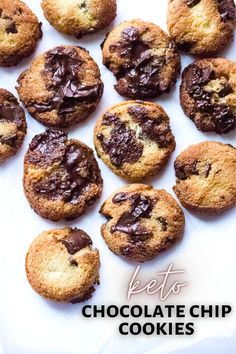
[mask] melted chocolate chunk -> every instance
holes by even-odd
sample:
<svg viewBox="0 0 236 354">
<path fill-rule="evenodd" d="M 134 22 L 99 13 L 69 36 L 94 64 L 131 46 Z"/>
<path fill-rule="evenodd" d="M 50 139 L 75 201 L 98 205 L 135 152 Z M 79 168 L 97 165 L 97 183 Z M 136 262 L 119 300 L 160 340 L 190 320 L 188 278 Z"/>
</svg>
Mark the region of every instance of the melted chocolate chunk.
<svg viewBox="0 0 236 354">
<path fill-rule="evenodd" d="M 162 231 L 167 231 L 168 225 L 168 224 L 165 218 L 161 217 L 158 217 L 157 220 L 161 223 Z"/>
<path fill-rule="evenodd" d="M 67 250 L 70 255 L 73 255 L 82 249 L 92 244 L 92 242 L 89 236 L 83 231 L 75 228 L 76 229 L 73 229 L 69 235 L 61 241 L 64 246 L 65 246 Z"/>
<path fill-rule="evenodd" d="M 35 137 L 30 145 L 29 152 L 26 157 L 27 163 L 38 164 L 39 166 L 50 165 L 54 163 L 58 163 L 58 168 L 51 171 L 49 175 L 45 175 L 42 180 L 41 180 L 34 185 L 35 192 L 48 198 L 53 200 L 60 199 L 75 205 L 79 203 L 82 194 L 88 189 L 91 184 L 101 183 L 101 179 L 99 169 L 95 159 L 90 149 L 73 141 L 71 142 L 67 142 L 67 134 L 61 132 L 48 129 L 46 132 Z M 92 196 L 91 199 L 86 201 L 88 203 L 92 203 Z"/>
<path fill-rule="evenodd" d="M 120 192 L 122 193 L 118 193 L 113 197 L 112 202 L 116 204 L 117 203 L 121 203 L 125 201 L 129 198 L 128 194 L 126 193 Z"/>
<path fill-rule="evenodd" d="M 110 138 L 106 138 L 102 133 L 98 133 L 97 137 L 101 143 L 103 149 L 110 157 L 111 162 L 114 166 L 119 167 L 126 162 L 129 163 L 133 163 L 137 162 L 142 155 L 143 149 L 143 145 L 137 141 L 136 135 L 134 130 L 129 129 L 126 124 L 119 119 L 118 116 L 112 116 L 113 127 L 110 133 Z M 108 121 L 111 122 L 111 120 Z"/>
<path fill-rule="evenodd" d="M 220 14 L 221 20 L 224 22 L 231 21 L 235 19 L 235 5 L 234 1 L 230 0 L 217 0 L 218 6 L 218 10 Z"/>
<path fill-rule="evenodd" d="M 53 92 L 51 99 L 46 103 L 36 103 L 33 105 L 37 112 L 41 113 L 57 109 L 59 115 L 67 114 L 75 112 L 78 105 L 82 103 L 93 103 L 100 99 L 103 91 L 103 87 L 102 83 L 90 86 L 84 86 L 80 81 L 78 77 L 78 73 L 83 63 L 76 50 L 72 48 L 62 48 L 58 47 L 46 53 L 45 66 L 45 75 L 49 75 L 51 78 L 49 86 L 48 84 L 48 89 Z"/>
<path fill-rule="evenodd" d="M 131 96 L 135 97 L 136 95 L 144 97 L 153 97 L 157 95 L 157 93 L 162 93 L 166 91 L 168 87 L 161 86 L 159 82 L 159 75 L 162 68 L 165 63 L 165 56 L 161 57 L 151 53 L 149 44 L 143 41 L 138 29 L 134 27 L 130 27 L 123 30 L 121 34 L 121 40 L 109 48 L 111 52 L 117 52 L 121 57 L 125 57 L 127 60 L 126 64 L 124 65 L 116 75 L 118 82 L 116 86 L 117 90 L 123 95 L 127 95 L 127 93 Z M 121 78 L 125 82 L 119 81 Z"/>
<path fill-rule="evenodd" d="M 190 159 L 184 164 L 178 161 L 177 162 L 176 160 L 174 165 L 176 177 L 181 180 L 185 180 L 191 176 L 192 175 L 198 175 L 199 173 L 197 169 L 197 160 L 193 159 Z"/>
<path fill-rule="evenodd" d="M 21 125 L 22 122 L 23 112 L 20 106 L 12 105 L 13 104 L 5 105 L 0 104 L 0 120 L 4 120 L 12 122 L 15 122 L 18 126 Z"/>
<path fill-rule="evenodd" d="M 173 143 L 174 139 L 170 131 L 169 123 L 162 119 L 153 119 L 149 117 L 149 111 L 145 107 L 138 105 L 133 105 L 128 108 L 128 112 L 142 128 L 141 136 L 147 137 L 151 140 L 155 141 L 161 148 L 166 147 Z"/>
<path fill-rule="evenodd" d="M 196 107 L 199 112 L 208 114 L 215 123 L 215 132 L 222 134 L 226 133 L 235 128 L 236 124 L 236 116 L 228 105 L 212 103 L 212 99 L 214 92 L 210 92 L 205 90 L 204 88 L 210 81 L 215 79 L 216 75 L 214 71 L 209 67 L 203 68 L 203 69 L 194 64 L 193 64 L 187 76 L 186 84 L 187 90 L 190 96 L 194 98 Z M 225 89 L 226 90 L 222 89 L 219 93 L 220 98 L 221 97 L 228 94 L 232 92 L 232 89 L 229 84 L 226 84 Z"/>
<path fill-rule="evenodd" d="M 18 32 L 17 28 L 16 23 L 13 22 L 11 23 L 7 26 L 6 25 L 6 29 L 5 29 L 7 34 L 13 34 L 18 33 Z"/>
<path fill-rule="evenodd" d="M 191 8 L 195 6 L 199 3 L 200 3 L 201 0 L 187 0 L 186 2 L 187 6 Z"/>
<path fill-rule="evenodd" d="M 212 164 L 210 163 L 206 163 L 205 170 L 205 178 L 208 178 L 209 175 L 211 170 L 212 170 Z"/>
<path fill-rule="evenodd" d="M 119 219 L 116 225 L 112 225 L 111 232 L 113 233 L 119 231 L 128 234 L 131 238 L 131 243 L 135 243 L 144 241 L 147 239 L 149 239 L 152 233 L 140 224 L 140 218 L 150 218 L 153 207 L 153 201 L 149 198 L 143 195 L 139 194 L 135 194 L 128 197 L 131 202 L 131 210 L 122 214 Z M 118 199 L 119 201 L 119 196 Z"/>
</svg>

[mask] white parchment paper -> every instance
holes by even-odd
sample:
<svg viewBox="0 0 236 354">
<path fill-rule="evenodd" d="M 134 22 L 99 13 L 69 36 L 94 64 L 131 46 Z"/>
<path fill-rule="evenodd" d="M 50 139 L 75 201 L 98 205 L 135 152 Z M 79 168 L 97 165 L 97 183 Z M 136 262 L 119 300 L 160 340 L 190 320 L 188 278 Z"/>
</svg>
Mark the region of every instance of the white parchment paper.
<svg viewBox="0 0 236 354">
<path fill-rule="evenodd" d="M 116 354 L 124 353 L 131 354 L 203 354 L 208 353 L 221 354 L 236 354 L 236 318 L 235 313 L 225 320 L 195 320 L 196 333 L 191 337 L 161 337 L 153 336 L 125 337 L 118 334 L 117 326 L 122 319 L 85 320 L 81 314 L 81 305 L 56 305 L 44 300 L 34 293 L 27 282 L 24 267 L 25 254 L 31 241 L 42 231 L 59 226 L 70 225 L 82 228 L 93 238 L 94 246 L 99 249 L 101 257 L 101 283 L 93 297 L 90 304 L 125 304 L 127 286 L 136 265 L 127 262 L 112 254 L 105 245 L 100 235 L 100 227 L 104 220 L 98 213 L 101 203 L 116 189 L 124 185 L 125 181 L 115 175 L 99 160 L 104 180 L 104 190 L 101 200 L 85 215 L 71 223 L 55 223 L 44 220 L 33 212 L 25 199 L 22 186 L 23 158 L 28 145 L 34 135 L 44 131 L 44 127 L 27 115 L 28 133 L 23 146 L 16 156 L 0 167 L 0 339 L 0 352 L 7 354 Z M 185 269 L 184 280 L 190 283 L 178 296 L 173 296 L 166 302 L 190 305 L 196 303 L 205 304 L 226 303 L 236 306 L 236 290 L 235 273 L 236 261 L 235 252 L 236 246 L 235 223 L 236 214 L 235 209 L 217 218 L 198 218 L 185 210 L 186 220 L 186 230 L 182 242 L 176 247 L 159 258 L 141 267 L 142 278 L 148 281 L 172 262 L 176 268 Z M 108 107 L 123 100 L 113 88 L 114 80 L 113 76 L 102 64 L 100 45 L 108 29 L 80 40 L 58 33 L 45 20 L 38 0 L 25 0 L 43 23 L 43 37 L 34 55 L 15 68 L 4 69 L 0 67 L 0 86 L 5 88 L 16 94 L 15 87 L 18 76 L 30 63 L 34 56 L 59 44 L 73 44 L 86 47 L 100 66 L 105 87 L 104 95 L 98 109 L 85 123 L 70 130 L 70 135 L 81 140 L 93 148 L 92 135 L 96 118 Z M 176 137 L 177 146 L 170 162 L 161 174 L 149 182 L 158 188 L 164 188 L 174 196 L 172 188 L 175 182 L 173 163 L 178 153 L 191 144 L 206 140 L 215 140 L 236 145 L 236 131 L 221 137 L 214 134 L 204 134 L 198 131 L 193 124 L 182 112 L 178 99 L 179 81 L 170 93 L 154 101 L 162 104 L 170 117 L 172 129 Z M 118 15 L 113 25 L 119 24 L 121 21 L 136 18 L 151 21 L 166 29 L 166 18 L 167 0 L 118 0 Z M 157 295 L 147 296 L 133 298 L 132 303 L 144 303 L 152 305 L 161 303 Z M 236 46 L 234 42 L 222 55 L 230 59 L 236 59 Z M 192 61 L 192 57 L 182 56 L 182 68 Z"/>
</svg>

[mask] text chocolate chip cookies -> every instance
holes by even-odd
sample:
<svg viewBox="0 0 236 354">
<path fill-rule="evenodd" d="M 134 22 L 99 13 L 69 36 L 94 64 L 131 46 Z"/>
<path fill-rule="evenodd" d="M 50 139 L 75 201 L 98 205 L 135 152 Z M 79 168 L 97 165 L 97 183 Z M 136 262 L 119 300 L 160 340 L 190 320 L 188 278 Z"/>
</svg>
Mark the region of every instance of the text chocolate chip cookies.
<svg viewBox="0 0 236 354">
<path fill-rule="evenodd" d="M 23 142 L 26 132 L 27 128 L 24 111 L 20 106 L 16 98 L 8 91 L 4 89 L 0 89 L 0 162 L 4 161 L 10 157 L 16 154 L 16 153 Z"/>
<path fill-rule="evenodd" d="M 217 53 L 232 41 L 236 22 L 236 16 L 234 0 L 169 0 L 168 19 L 168 27 L 171 38 L 175 41 L 179 48 L 191 54 L 195 55 L 208 56 Z"/>
<path fill-rule="evenodd" d="M 31 67 L 19 76 L 17 89 L 21 100 L 31 115 L 36 119 L 45 125 L 57 127 L 67 127 L 80 122 L 87 118 L 96 108 L 101 98 L 103 91 L 103 84 L 100 77 L 100 72 L 97 65 L 86 50 L 79 47 L 71 46 L 61 46 L 53 49 L 39 56 L 32 62 Z"/>
<path fill-rule="evenodd" d="M 128 102 L 118 104 L 107 111 L 97 122 L 94 133 L 94 142 L 98 155 L 116 174 L 131 180 L 139 180 L 155 174 L 165 165 L 175 147 L 175 140 L 170 128 L 168 116 L 162 108 L 158 105 L 150 102 L 134 101 L 126 101 Z"/>
<path fill-rule="evenodd" d="M 99 197 L 101 193 L 103 184 L 98 165 L 90 148 L 80 141 L 72 139 L 68 139 L 67 134 L 57 131 L 47 130 L 47 131 L 34 137 L 25 156 L 24 165 L 24 188 L 25 194 L 32 208 L 40 215 L 45 218 L 55 221 L 62 219 L 71 220 L 83 214 L 87 207 L 95 202 Z"/>
<path fill-rule="evenodd" d="M 187 208 L 194 211 L 212 214 L 220 213 L 236 205 L 236 149 L 232 146 L 217 142 L 206 141 L 189 147 L 178 156 L 175 162 L 176 184 L 173 188 L 182 205 Z"/>
<path fill-rule="evenodd" d="M 31 244 L 26 257 L 26 272 L 29 283 L 36 292 L 47 299 L 57 302 L 68 302 L 75 303 L 84 301 L 90 299 L 95 289 L 93 286 L 99 283 L 99 268 L 100 264 L 99 257 L 99 253 L 97 249 L 93 250 L 91 246 L 93 241 L 83 230 L 68 228 L 56 229 L 41 233 Z"/>
<path fill-rule="evenodd" d="M 22 59 L 31 55 L 35 50 L 38 40 L 42 37 L 41 24 L 39 23 L 37 18 L 27 6 L 26 4 L 18 0 L 0 0 L 0 66 L 7 67 L 17 65 Z"/>
<path fill-rule="evenodd" d="M 157 25 L 139 20 L 133 20 L 124 22 L 110 32 L 103 44 L 103 62 L 113 73 L 117 79 L 117 83 L 115 87 L 119 94 L 125 97 L 142 99 L 147 98 L 156 97 L 164 93 L 169 92 L 171 87 L 175 84 L 180 68 L 180 57 L 174 43 L 170 39 L 168 35 Z"/>
<path fill-rule="evenodd" d="M 182 82 L 180 92 L 180 98 L 182 107 L 187 116 L 193 120 L 199 130 L 206 132 L 211 131 L 221 134 L 227 133 L 235 128 L 236 124 L 236 108 L 235 104 L 236 100 L 236 62 L 231 61 L 223 58 L 214 58 L 212 59 L 205 59 L 199 60 L 189 65 L 184 71 L 182 77 Z"/>
<path fill-rule="evenodd" d="M 168 249 L 180 239 L 183 233 L 184 225 L 184 215 L 181 209 L 173 197 L 164 190 L 158 190 L 154 189 L 150 186 L 139 184 L 133 184 L 122 188 L 115 192 L 102 206 L 100 213 L 107 218 L 107 222 L 101 228 L 102 235 L 106 243 L 111 251 L 130 260 L 140 262 L 151 260 L 163 251 Z"/>
<path fill-rule="evenodd" d="M 42 6 L 46 19 L 59 31 L 71 35 L 73 35 L 79 38 L 85 34 L 94 33 L 106 27 L 112 22 L 116 15 L 116 0 L 75 0 L 71 1 L 57 0 L 42 0 Z"/>
</svg>

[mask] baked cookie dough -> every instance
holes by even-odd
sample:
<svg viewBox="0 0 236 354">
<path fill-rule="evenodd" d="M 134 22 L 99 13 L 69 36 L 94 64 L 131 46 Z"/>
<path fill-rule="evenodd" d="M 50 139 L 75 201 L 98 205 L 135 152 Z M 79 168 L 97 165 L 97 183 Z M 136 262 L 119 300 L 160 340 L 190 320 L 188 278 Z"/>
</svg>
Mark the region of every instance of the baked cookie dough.
<svg viewBox="0 0 236 354">
<path fill-rule="evenodd" d="M 114 86 L 120 95 L 128 98 L 137 99 L 153 98 L 170 91 L 171 87 L 175 84 L 180 68 L 180 57 L 175 44 L 163 30 L 155 24 L 138 20 L 126 21 L 122 23 L 110 32 L 102 45 L 103 51 L 103 64 L 109 68 L 116 77 L 118 83 Z"/>
<path fill-rule="evenodd" d="M 194 55 L 203 56 L 209 56 L 215 54 L 221 50 L 233 40 L 235 24 L 236 24 L 236 16 L 234 0 L 169 0 L 168 15 L 168 27 L 171 38 L 173 39 L 180 49 Z"/>
<path fill-rule="evenodd" d="M 182 81 L 180 91 L 180 99 L 182 108 L 188 117 L 193 120 L 193 121 L 199 130 L 206 132 L 214 131 L 219 134 L 227 133 L 234 129 L 236 125 L 236 62 L 231 61 L 223 58 L 214 58 L 212 59 L 205 59 L 199 60 L 189 65 L 184 71 L 182 75 Z"/>
<path fill-rule="evenodd" d="M 34 59 L 30 68 L 22 73 L 19 78 L 17 90 L 19 94 L 20 99 L 27 109 L 30 115 L 45 125 L 53 127 L 67 127 L 83 121 L 95 110 L 101 98 L 103 91 L 103 85 L 100 75 L 100 71 L 97 65 L 86 50 L 82 48 L 74 46 L 60 46 L 48 51 Z"/>
<path fill-rule="evenodd" d="M 0 88 L 0 163 L 15 155 L 18 150 L 22 144 L 27 130 L 27 126 L 23 109 L 20 106 L 15 96 L 8 91 Z"/>
<path fill-rule="evenodd" d="M 69 228 L 63 228 L 43 232 L 33 241 L 29 248 L 26 258 L 26 272 L 28 280 L 31 286 L 38 294 L 47 299 L 57 302 L 67 302 L 76 303 L 88 300 L 92 295 L 95 290 L 94 285 L 99 283 L 99 268 L 100 264 L 99 257 L 99 253 L 97 249 L 93 250 L 91 246 L 92 242 L 91 238 L 82 230 Z"/>
<path fill-rule="evenodd" d="M 130 180 L 139 180 L 153 175 L 160 171 L 167 162 L 171 154 L 175 148 L 175 140 L 169 124 L 169 118 L 161 106 L 151 102 L 135 101 L 127 101 L 116 105 L 111 108 L 102 116 L 98 120 L 95 127 L 94 136 L 94 141 L 98 156 L 102 158 L 103 162 L 115 173 Z"/>
<path fill-rule="evenodd" d="M 73 35 L 79 38 L 85 34 L 94 33 L 108 26 L 116 16 L 116 0 L 75 0 L 71 1 L 57 0 L 42 0 L 42 6 L 45 16 L 52 26 L 54 27 L 59 31 L 66 34 Z"/>
<path fill-rule="evenodd" d="M 24 165 L 24 177 L 23 181 L 25 194 L 31 206 L 40 216 L 54 221 L 58 221 L 62 219 L 71 220 L 79 216 L 84 213 L 88 206 L 92 205 L 100 196 L 103 184 L 98 165 L 94 157 L 93 152 L 86 144 L 74 139 L 69 139 L 66 133 L 59 131 L 48 130 L 34 137 L 25 156 Z"/>
<path fill-rule="evenodd" d="M 183 206 L 191 210 L 198 212 L 212 214 L 220 213 L 236 205 L 236 149 L 231 145 L 221 143 L 212 141 L 208 141 L 190 146 L 179 155 L 175 162 L 176 184 L 173 188 L 178 198 Z"/>
<path fill-rule="evenodd" d="M 184 215 L 180 207 L 171 195 L 164 190 L 158 190 L 154 189 L 150 186 L 142 184 L 132 184 L 124 187 L 115 192 L 105 202 L 101 208 L 100 213 L 107 218 L 107 222 L 102 226 L 101 231 L 103 237 L 107 245 L 112 252 L 129 260 L 139 262 L 149 261 L 174 245 L 182 236 L 185 222 Z"/>
<path fill-rule="evenodd" d="M 35 50 L 38 41 L 42 36 L 41 25 L 34 13 L 30 10 L 26 4 L 18 0 L 0 0 L 0 66 L 8 67 L 17 65 L 22 59 L 31 55 Z"/>
</svg>

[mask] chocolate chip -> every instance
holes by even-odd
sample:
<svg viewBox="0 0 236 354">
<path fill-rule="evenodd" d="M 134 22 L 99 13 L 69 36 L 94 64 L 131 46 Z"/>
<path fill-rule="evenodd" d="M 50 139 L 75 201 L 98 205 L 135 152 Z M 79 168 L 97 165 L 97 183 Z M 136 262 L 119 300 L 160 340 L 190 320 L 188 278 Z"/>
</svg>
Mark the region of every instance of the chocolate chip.
<svg viewBox="0 0 236 354">
<path fill-rule="evenodd" d="M 202 68 L 198 67 L 197 65 L 193 64 L 190 68 L 186 78 L 186 87 L 190 96 L 194 97 L 196 109 L 202 113 L 207 114 L 213 121 L 215 125 L 215 131 L 220 134 L 226 133 L 235 128 L 236 124 L 236 117 L 233 111 L 231 111 L 230 107 L 224 104 L 212 103 L 214 92 L 206 91 L 204 88 L 210 81 L 215 79 L 216 75 L 214 71 L 210 67 Z M 228 94 L 232 92 L 231 86 L 227 83 L 222 90 L 218 93 L 219 97 L 223 97 Z M 192 115 L 191 119 L 194 119 L 195 115 Z"/>
<path fill-rule="evenodd" d="M 18 33 L 18 32 L 17 28 L 16 23 L 12 22 L 7 26 L 6 25 L 5 31 L 6 29 L 7 34 L 13 34 Z"/>
<path fill-rule="evenodd" d="M 208 178 L 209 175 L 211 170 L 212 170 L 212 164 L 210 163 L 206 163 L 205 168 L 205 178 Z"/>
<path fill-rule="evenodd" d="M 219 97 L 224 97 L 232 93 L 233 93 L 233 89 L 232 88 L 229 84 L 230 83 L 226 83 L 218 93 Z"/>
<path fill-rule="evenodd" d="M 102 124 L 105 125 L 109 125 L 107 126 L 114 124 L 112 123 L 116 123 L 118 118 L 116 114 L 113 114 L 109 112 L 105 113 L 102 120 Z"/>
<path fill-rule="evenodd" d="M 230 0 L 217 0 L 218 6 L 218 10 L 220 14 L 221 20 L 224 22 L 231 21 L 235 19 L 235 5 L 234 1 Z"/>
<path fill-rule="evenodd" d="M 165 218 L 161 217 L 158 217 L 157 219 L 161 224 L 162 231 L 166 231 L 168 227 L 168 224 Z"/>
<path fill-rule="evenodd" d="M 62 243 L 66 248 L 69 254 L 73 255 L 82 249 L 92 244 L 92 242 L 89 236 L 83 231 L 75 228 L 76 229 L 71 230 L 70 235 L 65 238 L 61 241 Z"/>
<path fill-rule="evenodd" d="M 102 133 L 98 133 L 97 137 L 101 143 L 103 149 L 110 157 L 111 162 L 114 166 L 119 167 L 126 162 L 129 163 L 133 163 L 137 162 L 142 155 L 143 149 L 143 144 L 139 143 L 136 137 L 135 131 L 127 127 L 128 126 L 117 117 L 119 116 L 113 116 L 112 119 L 113 127 L 110 133 L 110 137 L 106 138 Z M 111 122 L 110 117 L 108 122 Z"/>
<path fill-rule="evenodd" d="M 187 0 L 186 2 L 187 6 L 191 8 L 195 6 L 199 3 L 200 3 L 201 0 Z"/>
<path fill-rule="evenodd" d="M 191 176 L 194 175 L 198 175 L 199 173 L 197 169 L 197 161 L 194 159 L 190 159 L 186 161 L 183 163 L 176 160 L 174 165 L 176 177 L 181 180 L 185 180 Z"/>
<path fill-rule="evenodd" d="M 120 192 L 122 193 L 118 193 L 113 197 L 112 202 L 116 204 L 117 203 L 121 203 L 125 201 L 129 198 L 128 194 L 126 193 Z"/>
<path fill-rule="evenodd" d="M 153 119 L 149 117 L 149 113 L 148 109 L 142 106 L 138 105 L 133 105 L 128 108 L 128 112 L 135 120 L 141 127 L 142 130 L 141 137 L 147 137 L 151 140 L 155 141 L 159 146 L 161 148 L 168 146 L 174 142 L 174 138 L 171 133 L 169 123 L 164 119 Z"/>
<path fill-rule="evenodd" d="M 81 69 L 83 62 L 79 56 L 77 51 L 73 48 L 58 47 L 46 53 L 45 66 L 45 75 L 49 75 L 51 79 L 47 89 L 54 93 L 48 103 L 42 103 L 36 102 L 33 106 L 38 113 L 48 112 L 57 109 L 59 115 L 67 114 L 75 112 L 79 104 L 84 103 L 93 103 L 100 99 L 103 91 L 103 83 L 89 86 L 86 86 L 81 83 L 79 79 L 78 74 Z"/>
<path fill-rule="evenodd" d="M 153 233 L 140 224 L 140 218 L 150 218 L 153 207 L 153 202 L 150 198 L 140 194 L 135 194 L 128 197 L 131 202 L 131 210 L 122 214 L 115 225 L 112 226 L 111 231 L 113 233 L 119 231 L 128 234 L 131 238 L 130 242 L 133 243 L 144 241 L 147 239 L 149 239 L 152 234 Z"/>
</svg>

